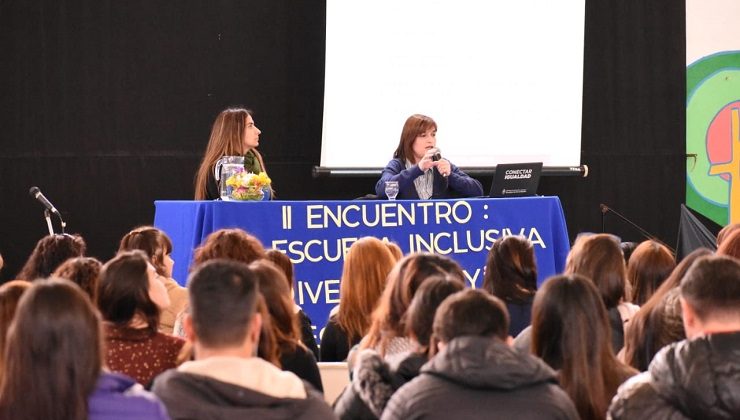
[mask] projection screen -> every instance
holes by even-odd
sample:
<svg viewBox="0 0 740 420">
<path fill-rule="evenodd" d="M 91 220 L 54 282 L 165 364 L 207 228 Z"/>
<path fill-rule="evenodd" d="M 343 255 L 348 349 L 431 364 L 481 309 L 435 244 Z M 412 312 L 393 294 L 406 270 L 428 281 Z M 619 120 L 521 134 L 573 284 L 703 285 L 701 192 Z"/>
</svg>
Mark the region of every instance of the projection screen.
<svg viewBox="0 0 740 420">
<path fill-rule="evenodd" d="M 321 167 L 382 168 L 390 159 L 399 141 L 402 127 L 408 116 L 418 113 L 432 117 L 438 124 L 437 142 L 444 156 L 460 167 L 483 167 L 512 162 L 541 161 L 547 166 L 572 166 L 580 164 L 584 19 L 585 0 L 558 2 L 543 0 L 489 2 L 476 0 L 327 0 L 325 89 Z"/>
</svg>

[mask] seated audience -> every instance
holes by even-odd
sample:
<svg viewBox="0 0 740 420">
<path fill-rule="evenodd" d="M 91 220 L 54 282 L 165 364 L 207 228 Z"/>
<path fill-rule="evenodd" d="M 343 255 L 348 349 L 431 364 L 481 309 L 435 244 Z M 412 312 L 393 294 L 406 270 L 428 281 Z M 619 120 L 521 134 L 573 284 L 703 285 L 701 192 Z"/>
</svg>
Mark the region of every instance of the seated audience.
<svg viewBox="0 0 740 420">
<path fill-rule="evenodd" d="M 740 328 L 740 262 L 726 256 L 706 256 L 698 259 L 681 280 L 680 291 L 683 320 L 687 339 L 663 348 L 655 357 L 647 371 L 624 384 L 609 408 L 609 414 L 612 419 L 740 419 Z"/>
<path fill-rule="evenodd" d="M 346 387 L 334 407 L 335 414 L 341 419 L 375 419 L 379 418 L 392 394 L 401 386 L 418 375 L 422 365 L 426 363 L 433 353 L 430 344 L 434 317 L 436 310 L 445 298 L 464 289 L 461 283 L 443 276 L 435 275 L 424 282 L 417 291 L 408 309 L 408 335 L 414 343 L 414 349 L 396 363 L 390 365 L 383 360 L 378 353 L 371 349 L 364 350 L 359 353 L 351 384 Z"/>
<path fill-rule="evenodd" d="M 510 347 L 507 343 L 509 327 L 506 306 L 501 300 L 483 291 L 469 289 L 448 297 L 437 310 L 433 325 L 433 336 L 439 352 L 422 368 L 419 376 L 403 386 L 392 396 L 381 418 L 385 420 L 428 419 L 509 419 L 514 418 L 543 419 L 577 419 L 578 415 L 570 399 L 557 385 L 555 372 L 539 359 Z"/>
<path fill-rule="evenodd" d="M 16 277 L 23 280 L 32 281 L 37 279 L 49 277 L 57 267 L 70 258 L 83 256 L 86 250 L 86 244 L 82 237 L 78 235 L 60 234 L 46 236 L 39 240 L 31 254 L 21 270 Z"/>
<path fill-rule="evenodd" d="M 31 283 L 23 280 L 15 280 L 6 283 L 0 286 L 0 372 L 2 372 L 4 363 L 3 354 L 6 345 L 6 341 L 8 330 L 15 316 L 16 309 L 21 297 L 31 285 Z"/>
<path fill-rule="evenodd" d="M 713 254 L 709 249 L 699 248 L 688 255 L 681 261 L 663 283 L 633 317 L 625 332 L 625 343 L 623 351 L 618 355 L 624 362 L 640 371 L 645 371 L 656 353 L 664 346 L 685 339 L 685 334 L 682 321 L 678 287 L 682 278 L 693 263 L 700 257 Z"/>
<path fill-rule="evenodd" d="M 722 243 L 718 247 L 717 251 L 717 255 L 724 255 L 740 259 L 740 230 L 736 229 L 726 235 L 723 239 Z"/>
<path fill-rule="evenodd" d="M 723 227 L 718 233 L 716 239 L 716 243 L 717 247 L 721 246 L 724 241 L 729 235 L 733 233 L 740 228 L 740 223 L 732 223 L 734 224 L 729 224 Z"/>
<path fill-rule="evenodd" d="M 109 373 L 102 370 L 102 336 L 99 316 L 88 297 L 75 285 L 64 279 L 52 279 L 38 282 L 25 293 L 9 332 L 6 357 L 7 362 L 0 376 L 0 419 L 26 420 L 102 420 L 109 419 L 164 420 L 169 418 L 161 402 L 124 375 Z"/>
<path fill-rule="evenodd" d="M 186 315 L 184 324 L 189 340 L 194 343 L 195 360 L 187 362 L 159 376 L 154 383 L 153 392 L 161 398 L 173 419 L 331 419 L 335 417 L 319 392 L 290 372 L 282 371 L 271 363 L 255 356 L 263 319 L 256 308 L 260 296 L 256 275 L 245 265 L 234 261 L 214 260 L 200 266 L 191 274 L 189 285 L 191 314 Z"/>
<path fill-rule="evenodd" d="M 533 245 L 528 239 L 520 236 L 509 236 L 498 239 L 494 242 L 488 254 L 482 288 L 505 302 L 507 307 L 510 318 L 509 335 L 516 336 L 531 323 L 531 307 L 537 287 L 537 269 Z"/>
<path fill-rule="evenodd" d="M 631 242 L 620 242 L 620 248 L 622 251 L 626 265 L 628 264 L 632 254 L 638 245 L 638 243 L 637 242 L 633 242 L 629 241 Z"/>
<path fill-rule="evenodd" d="M 598 291 L 591 281 L 580 275 L 557 276 L 547 279 L 536 295 L 533 306 L 531 351 L 558 372 L 559 383 L 572 400 L 581 418 L 586 419 L 604 419 L 610 402 L 620 384 L 638 372 L 632 368 L 621 363 L 615 357 L 610 344 L 610 331 L 606 310 Z"/>
<path fill-rule="evenodd" d="M 295 283 L 294 267 L 289 257 L 284 253 L 276 249 L 270 249 L 266 251 L 266 259 L 274 263 L 284 274 L 286 279 L 291 300 L 293 301 L 294 297 Z M 294 310 L 299 320 L 301 335 L 301 341 L 314 355 L 317 361 L 319 359 L 319 351 L 313 331 L 312 322 L 309 316 L 304 312 L 300 306 L 294 303 Z"/>
<path fill-rule="evenodd" d="M 67 260 L 54 271 L 53 276 L 69 280 L 76 284 L 90 297 L 92 302 L 95 302 L 97 298 L 97 291 L 100 273 L 102 269 L 102 263 L 94 257 L 78 257 Z"/>
<path fill-rule="evenodd" d="M 180 338 L 158 332 L 160 309 L 169 306 L 169 299 L 164 284 L 158 279 L 159 275 L 143 252 L 138 250 L 122 252 L 105 264 L 101 273 L 98 292 L 98 306 L 104 319 L 106 350 L 105 358 L 106 364 L 112 371 L 123 373 L 134 378 L 138 383 L 148 386 L 154 377 L 167 369 L 175 367 L 178 355 L 185 342 Z"/>
<path fill-rule="evenodd" d="M 176 318 L 180 312 L 184 310 L 187 305 L 188 299 L 187 289 L 179 285 L 172 277 L 174 262 L 171 256 L 173 248 L 170 238 L 160 229 L 150 226 L 143 226 L 130 231 L 121 239 L 119 251 L 140 250 L 146 253 L 151 263 L 155 268 L 166 288 L 171 304 L 161 312 L 159 330 L 168 334 L 172 334 Z"/>
<path fill-rule="evenodd" d="M 585 236 L 580 236 L 576 241 L 567 258 L 565 274 L 580 274 L 591 280 L 596 286 L 606 307 L 611 331 L 612 348 L 615 354 L 619 352 L 623 346 L 624 338 L 624 326 L 639 309 L 636 305 L 624 301 L 627 296 L 626 269 L 623 256 L 616 238 L 608 234 L 596 234 Z"/>
<path fill-rule="evenodd" d="M 361 349 L 374 349 L 386 360 L 392 362 L 415 348 L 413 341 L 407 336 L 407 321 L 406 312 L 418 288 L 429 278 L 434 275 L 449 275 L 453 281 L 457 281 L 464 285 L 464 273 L 456 261 L 444 256 L 427 253 L 414 253 L 403 258 L 393 269 L 388 277 L 388 281 L 376 309 L 373 311 L 370 329 L 359 345 Z"/>
<path fill-rule="evenodd" d="M 299 377 L 309 382 L 320 391 L 324 391 L 320 374 L 316 360 L 312 353 L 301 343 L 298 319 L 294 311 L 294 304 L 290 297 L 286 281 L 281 271 L 271 262 L 264 260 L 258 260 L 248 266 L 255 275 L 259 292 L 268 304 L 269 321 L 263 324 L 269 326 L 276 339 L 277 349 L 281 367 L 285 370 L 293 372 Z"/>
<path fill-rule="evenodd" d="M 321 341 L 321 360 L 327 362 L 345 361 L 350 348 L 359 343 L 362 337 L 367 333 L 370 326 L 372 312 L 376 307 L 385 287 L 387 278 L 395 263 L 394 257 L 388 247 L 379 239 L 372 237 L 364 237 L 352 244 L 345 256 L 340 285 L 340 302 L 338 310 L 332 312 L 325 327 Z"/>
<path fill-rule="evenodd" d="M 632 255 L 627 266 L 627 275 L 628 283 L 631 288 L 631 302 L 636 305 L 642 306 L 658 288 L 669 275 L 676 265 L 675 259 L 670 250 L 663 245 L 655 241 L 649 240 L 643 242 L 637 246 Z"/>
<path fill-rule="evenodd" d="M 388 248 L 391 252 L 392 255 L 394 259 L 394 263 L 396 263 L 402 259 L 404 255 L 399 245 L 394 242 L 385 242 L 384 240 L 384 243 Z"/>
</svg>

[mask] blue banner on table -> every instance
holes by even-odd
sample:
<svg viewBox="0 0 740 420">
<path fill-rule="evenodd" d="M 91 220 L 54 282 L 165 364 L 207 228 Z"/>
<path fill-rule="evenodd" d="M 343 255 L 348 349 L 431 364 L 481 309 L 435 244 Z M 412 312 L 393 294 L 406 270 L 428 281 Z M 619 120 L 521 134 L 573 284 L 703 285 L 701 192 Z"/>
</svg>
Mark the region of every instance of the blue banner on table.
<svg viewBox="0 0 740 420">
<path fill-rule="evenodd" d="M 173 240 L 174 277 L 180 284 L 185 284 L 194 249 L 212 232 L 222 228 L 239 227 L 258 237 L 267 248 L 276 248 L 287 254 L 295 265 L 296 280 L 295 301 L 308 313 L 317 329 L 317 338 L 327 319 L 329 311 L 339 302 L 339 284 L 344 256 L 353 242 L 366 235 L 397 243 L 405 253 L 421 251 L 446 255 L 458 261 L 464 269 L 468 286 L 481 287 L 486 257 L 493 241 L 506 235 L 524 235 L 534 243 L 539 273 L 538 284 L 551 275 L 562 272 L 569 247 L 567 231 L 559 199 L 555 197 L 528 197 L 511 199 L 490 199 L 484 198 L 453 200 L 407 201 L 305 201 L 235 202 L 209 201 L 157 201 L 154 225 L 166 232 Z"/>
</svg>

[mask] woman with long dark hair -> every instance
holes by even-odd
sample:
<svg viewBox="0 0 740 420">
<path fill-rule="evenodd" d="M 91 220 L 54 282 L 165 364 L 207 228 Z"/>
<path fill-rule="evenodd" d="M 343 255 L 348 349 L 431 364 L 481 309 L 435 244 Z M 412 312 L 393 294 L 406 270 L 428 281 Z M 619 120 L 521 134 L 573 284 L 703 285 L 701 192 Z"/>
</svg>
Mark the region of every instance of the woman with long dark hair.
<svg viewBox="0 0 740 420">
<path fill-rule="evenodd" d="M 676 265 L 675 258 L 668 248 L 652 239 L 641 243 L 636 247 L 629 260 L 627 266 L 627 273 L 628 284 L 631 286 L 630 299 L 633 304 L 641 306 L 645 303 L 667 278 Z"/>
<path fill-rule="evenodd" d="M 10 330 L 6 350 L 6 366 L 0 374 L 0 420 L 47 420 L 156 419 L 168 419 L 165 409 L 156 397 L 142 390 L 131 378 L 102 371 L 103 347 L 100 320 L 90 300 L 77 286 L 66 280 L 54 279 L 36 283 L 23 297 Z"/>
<path fill-rule="evenodd" d="M 83 256 L 86 250 L 86 244 L 83 238 L 79 235 L 59 234 L 44 236 L 37 243 L 34 249 L 16 278 L 29 281 L 46 278 L 50 276 L 56 268 L 68 259 Z"/>
<path fill-rule="evenodd" d="M 531 323 L 531 307 L 537 288 L 537 270 L 533 245 L 528 239 L 520 236 L 508 236 L 499 239 L 494 242 L 488 255 L 482 288 L 505 302 L 510 316 L 509 335 L 516 336 Z"/>
<path fill-rule="evenodd" d="M 69 280 L 76 284 L 90 297 L 92 302 L 95 302 L 97 298 L 97 291 L 100 273 L 103 265 L 100 261 L 92 257 L 75 257 L 67 260 L 54 271 L 53 276 Z"/>
<path fill-rule="evenodd" d="M 106 364 L 112 371 L 124 373 L 132 377 L 142 384 L 149 386 L 154 377 L 168 369 L 176 367 L 179 353 L 185 343 L 183 339 L 162 333 L 158 329 L 161 309 L 169 306 L 169 299 L 164 285 L 143 251 L 123 251 L 104 265 L 100 278 L 97 304 L 105 322 Z"/>
<path fill-rule="evenodd" d="M 267 172 L 263 159 L 257 148 L 261 131 L 255 124 L 250 110 L 242 108 L 228 108 L 221 112 L 214 122 L 207 147 L 196 176 L 195 183 L 195 200 L 211 200 L 220 198 L 219 188 L 214 175 L 215 164 L 222 156 L 244 156 L 245 160 L 244 166 L 246 171 L 254 173 Z"/>
<path fill-rule="evenodd" d="M 638 372 L 617 360 L 611 348 L 610 329 L 604 304 L 598 290 L 590 280 L 580 275 L 573 274 L 552 277 L 546 280 L 536 295 L 533 305 L 531 351 L 558 372 L 560 385 L 570 397 L 582 419 L 604 419 L 611 400 L 620 384 Z"/>
</svg>

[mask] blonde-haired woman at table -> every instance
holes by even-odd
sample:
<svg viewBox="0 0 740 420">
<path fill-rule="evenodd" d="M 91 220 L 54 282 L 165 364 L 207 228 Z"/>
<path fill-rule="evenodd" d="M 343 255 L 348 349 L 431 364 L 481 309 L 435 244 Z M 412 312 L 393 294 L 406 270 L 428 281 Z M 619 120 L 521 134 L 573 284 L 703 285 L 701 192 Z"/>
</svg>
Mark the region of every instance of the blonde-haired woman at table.
<svg viewBox="0 0 740 420">
<path fill-rule="evenodd" d="M 195 183 L 195 200 L 213 200 L 220 197 L 218 184 L 215 179 L 214 170 L 216 162 L 223 156 L 244 156 L 245 160 L 244 166 L 246 171 L 254 173 L 267 172 L 263 159 L 257 148 L 261 131 L 255 124 L 252 115 L 252 111 L 244 108 L 228 108 L 221 112 L 217 117 L 213 125 L 206 151 L 197 173 Z"/>
</svg>

